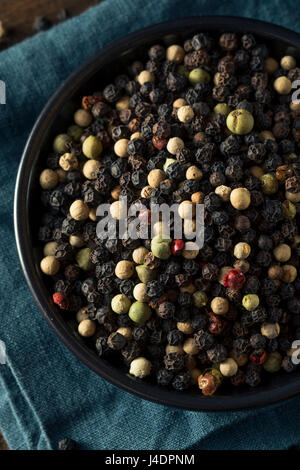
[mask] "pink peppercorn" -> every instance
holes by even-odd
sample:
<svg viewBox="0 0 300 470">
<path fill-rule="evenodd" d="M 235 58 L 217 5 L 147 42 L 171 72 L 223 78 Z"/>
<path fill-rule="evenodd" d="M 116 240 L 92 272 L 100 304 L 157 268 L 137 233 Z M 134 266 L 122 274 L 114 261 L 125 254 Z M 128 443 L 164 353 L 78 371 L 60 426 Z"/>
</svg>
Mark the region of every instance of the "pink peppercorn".
<svg viewBox="0 0 300 470">
<path fill-rule="evenodd" d="M 153 136 L 152 141 L 153 145 L 156 149 L 161 150 L 166 146 L 168 140 L 160 138 L 156 136 Z"/>
<path fill-rule="evenodd" d="M 223 281 L 224 286 L 236 290 L 241 290 L 246 280 L 245 276 L 241 270 L 237 269 L 232 269 L 224 276 Z"/>
<path fill-rule="evenodd" d="M 141 210 L 139 213 L 138 217 L 140 221 L 148 224 L 148 226 L 151 222 L 151 211 L 149 210 Z"/>
<path fill-rule="evenodd" d="M 69 308 L 69 302 L 67 298 L 64 294 L 57 292 L 53 294 L 53 299 L 54 303 L 58 305 L 61 309 L 66 310 Z"/>
<path fill-rule="evenodd" d="M 221 333 L 222 332 L 224 328 L 226 323 L 225 322 L 219 315 L 215 315 L 214 313 L 210 312 L 209 314 L 208 312 L 209 320 L 209 332 L 216 335 Z"/>
<path fill-rule="evenodd" d="M 267 355 L 266 351 L 261 350 L 263 351 L 258 351 L 253 353 L 251 356 L 251 360 L 254 364 L 258 365 L 262 365 L 266 360 L 267 359 Z"/>
<path fill-rule="evenodd" d="M 183 249 L 185 244 L 184 241 L 179 239 L 175 239 L 172 244 L 171 246 L 171 250 L 174 255 L 180 255 Z"/>
</svg>

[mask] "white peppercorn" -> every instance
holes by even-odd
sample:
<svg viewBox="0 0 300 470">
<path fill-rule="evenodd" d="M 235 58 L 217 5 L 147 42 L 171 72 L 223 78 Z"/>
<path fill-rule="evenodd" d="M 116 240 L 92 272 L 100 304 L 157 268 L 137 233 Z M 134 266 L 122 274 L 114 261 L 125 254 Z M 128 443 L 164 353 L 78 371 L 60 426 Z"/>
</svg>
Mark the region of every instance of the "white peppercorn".
<svg viewBox="0 0 300 470">
<path fill-rule="evenodd" d="M 82 170 L 83 175 L 88 179 L 92 180 L 96 178 L 96 172 L 98 168 L 100 168 L 101 165 L 99 161 L 94 159 L 90 159 L 84 163 Z"/>
<path fill-rule="evenodd" d="M 215 313 L 217 315 L 224 315 L 228 312 L 229 308 L 229 303 L 227 299 L 222 297 L 216 297 L 212 299 L 211 304 L 211 308 L 214 314 Z"/>
<path fill-rule="evenodd" d="M 120 279 L 128 279 L 132 277 L 134 273 L 135 272 L 133 263 L 129 261 L 125 260 L 123 260 L 118 262 L 115 268 L 115 275 Z"/>
<path fill-rule="evenodd" d="M 50 256 L 54 256 L 55 251 L 57 244 L 57 242 L 53 241 L 46 243 L 43 248 L 43 253 L 45 257 Z"/>
<path fill-rule="evenodd" d="M 296 59 L 292 56 L 288 55 L 283 57 L 282 58 L 280 64 L 283 69 L 286 70 L 290 70 L 296 67 Z"/>
<path fill-rule="evenodd" d="M 177 110 L 178 109 L 183 106 L 187 105 L 187 104 L 186 100 L 182 98 L 180 98 L 176 99 L 173 103 L 173 108 Z"/>
<path fill-rule="evenodd" d="M 54 171 L 50 169 L 46 169 L 41 172 L 39 180 L 42 188 L 42 189 L 47 190 L 53 189 L 57 186 L 58 182 L 58 176 L 55 171 Z"/>
<path fill-rule="evenodd" d="M 289 245 L 282 243 L 284 244 L 279 244 L 278 246 L 274 248 L 273 253 L 274 256 L 277 261 L 281 262 L 285 262 L 289 260 L 291 256 L 291 249 Z"/>
<path fill-rule="evenodd" d="M 194 112 L 192 107 L 188 105 L 187 105 L 179 108 L 177 112 L 177 116 L 180 122 L 186 123 L 190 122 L 193 118 L 194 116 Z"/>
<path fill-rule="evenodd" d="M 247 209 L 249 206 L 251 202 L 251 198 L 249 190 L 245 188 L 236 188 L 231 191 L 230 196 L 230 201 L 232 205 L 235 209 L 242 210 Z"/>
<path fill-rule="evenodd" d="M 139 378 L 143 378 L 149 375 L 151 371 L 152 366 L 151 362 L 147 359 L 143 357 L 138 357 L 131 362 L 130 367 L 129 373 L 134 376 Z"/>
<path fill-rule="evenodd" d="M 78 323 L 80 323 L 84 320 L 88 320 L 89 318 L 86 307 L 82 307 L 76 314 L 76 319 Z"/>
<path fill-rule="evenodd" d="M 273 85 L 278 94 L 282 94 L 284 95 L 289 94 L 292 88 L 292 84 L 288 77 L 283 76 L 279 76 L 281 77 L 276 78 Z"/>
<path fill-rule="evenodd" d="M 144 71 L 141 71 L 137 78 L 138 83 L 142 86 L 143 85 L 148 82 L 150 82 L 154 83 L 155 81 L 155 77 L 153 73 L 146 70 L 142 70 Z"/>
<path fill-rule="evenodd" d="M 177 64 L 180 64 L 183 60 L 185 54 L 184 50 L 181 46 L 177 45 L 172 45 L 167 48 L 166 55 L 167 60 L 174 62 Z"/>
<path fill-rule="evenodd" d="M 225 361 L 221 362 L 219 366 L 221 374 L 226 377 L 230 377 L 235 375 L 236 374 L 238 370 L 238 366 L 234 359 L 232 358 L 227 358 Z"/>
<path fill-rule="evenodd" d="M 143 283 L 137 283 L 133 290 L 133 296 L 137 301 L 142 302 L 148 302 L 149 300 L 149 298 L 147 294 L 147 285 Z"/>
<path fill-rule="evenodd" d="M 132 337 L 132 329 L 129 327 L 119 327 L 116 332 L 120 334 L 125 337 L 126 341 L 131 341 Z"/>
<path fill-rule="evenodd" d="M 180 150 L 184 148 L 184 144 L 183 140 L 178 137 L 173 137 L 169 139 L 167 145 L 167 149 L 170 154 L 175 155 Z M 165 168 L 164 169 L 165 171 Z"/>
<path fill-rule="evenodd" d="M 89 216 L 89 209 L 88 205 L 83 202 L 83 201 L 78 199 L 74 201 L 71 205 L 69 209 L 70 214 L 73 219 L 80 221 L 86 220 Z"/>
<path fill-rule="evenodd" d="M 164 171 L 159 169 L 154 169 L 150 171 L 148 175 L 148 182 L 151 188 L 158 188 L 161 182 L 166 179 L 166 176 Z"/>
<path fill-rule="evenodd" d="M 166 354 L 170 354 L 175 353 L 180 354 L 184 354 L 183 346 L 180 344 L 178 345 L 167 345 L 165 349 Z"/>
<path fill-rule="evenodd" d="M 78 332 L 81 336 L 86 337 L 90 337 L 94 335 L 96 331 L 96 323 L 89 319 L 85 319 L 80 322 L 78 326 Z"/>
<path fill-rule="evenodd" d="M 249 244 L 244 242 L 238 242 L 234 247 L 234 256 L 238 259 L 245 259 L 249 256 L 251 252 L 251 248 Z"/>
<path fill-rule="evenodd" d="M 59 164 L 64 171 L 70 171 L 74 170 L 78 168 L 78 161 L 76 156 L 70 153 L 65 153 L 60 157 Z"/>
<path fill-rule="evenodd" d="M 280 331 L 280 327 L 278 323 L 263 323 L 261 327 L 261 334 L 269 339 L 273 339 L 279 336 Z"/>
<path fill-rule="evenodd" d="M 117 140 L 114 145 L 114 150 L 115 154 L 121 158 L 127 157 L 128 156 L 127 145 L 129 141 L 129 140 L 124 138 L 122 139 Z"/>
<path fill-rule="evenodd" d="M 60 268 L 60 262 L 52 255 L 48 255 L 41 260 L 40 265 L 41 270 L 44 274 L 48 275 L 53 276 L 57 274 Z"/>
<path fill-rule="evenodd" d="M 131 305 L 131 302 L 129 298 L 124 294 L 119 294 L 115 296 L 114 296 L 111 301 L 111 307 L 114 312 L 118 314 L 124 314 L 128 312 Z"/>
<path fill-rule="evenodd" d="M 91 123 L 93 118 L 90 112 L 84 109 L 79 109 L 75 112 L 74 117 L 74 121 L 78 126 L 83 127 L 88 127 Z"/>
<path fill-rule="evenodd" d="M 202 179 L 203 175 L 202 171 L 197 167 L 197 166 L 193 165 L 189 167 L 188 168 L 186 172 L 186 179 L 192 179 L 200 181 Z"/>
<path fill-rule="evenodd" d="M 215 188 L 215 193 L 223 200 L 221 201 L 227 202 L 230 200 L 230 196 L 231 192 L 232 191 L 230 187 L 223 185 L 221 185 Z"/>
<path fill-rule="evenodd" d="M 83 240 L 81 236 L 77 235 L 70 235 L 69 240 L 70 245 L 76 248 L 80 248 L 84 246 L 85 245 L 85 241 Z"/>
<path fill-rule="evenodd" d="M 195 210 L 195 205 L 192 201 L 186 200 L 182 202 L 181 202 L 179 206 L 178 207 L 178 212 L 179 216 L 183 219 L 190 219 L 190 220 L 195 216 L 196 208 Z"/>
<path fill-rule="evenodd" d="M 137 248 L 132 252 L 132 257 L 134 262 L 137 264 L 144 264 L 144 261 L 145 257 L 149 252 L 150 251 L 146 248 L 142 246 Z"/>
<path fill-rule="evenodd" d="M 195 342 L 194 338 L 187 338 L 184 343 L 183 345 L 183 349 L 185 353 L 191 355 L 195 355 L 199 353 L 199 350 L 195 343 Z"/>
<path fill-rule="evenodd" d="M 194 331 L 194 330 L 191 324 L 190 320 L 188 320 L 184 322 L 177 322 L 177 329 L 185 334 L 189 335 L 193 333 Z"/>
<path fill-rule="evenodd" d="M 182 256 L 186 259 L 192 259 L 196 258 L 200 251 L 198 246 L 197 243 L 190 241 L 186 242 L 185 241 L 184 247 L 182 251 Z"/>
</svg>

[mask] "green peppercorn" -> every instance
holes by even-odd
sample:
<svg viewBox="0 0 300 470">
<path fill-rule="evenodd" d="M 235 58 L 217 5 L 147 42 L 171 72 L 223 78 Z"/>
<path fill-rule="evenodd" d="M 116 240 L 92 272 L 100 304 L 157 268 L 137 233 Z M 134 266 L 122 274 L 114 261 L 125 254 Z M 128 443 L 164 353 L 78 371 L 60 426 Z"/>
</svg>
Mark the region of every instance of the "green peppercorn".
<svg viewBox="0 0 300 470">
<path fill-rule="evenodd" d="M 238 110 L 231 111 L 227 117 L 226 122 L 228 128 L 231 132 L 235 134 L 242 135 L 247 134 L 252 131 L 254 124 L 254 119 L 251 113 L 244 109 L 236 109 Z"/>
<path fill-rule="evenodd" d="M 242 304 L 246 310 L 250 311 L 255 310 L 258 306 L 260 302 L 259 297 L 255 294 L 247 294 L 246 296 L 245 294 L 242 300 Z"/>
<path fill-rule="evenodd" d="M 206 293 L 203 291 L 197 291 L 193 293 L 193 302 L 196 307 L 202 307 L 207 305 L 208 299 Z"/>
<path fill-rule="evenodd" d="M 136 266 L 136 271 L 139 278 L 142 283 L 146 284 L 151 281 L 155 279 L 157 275 L 157 271 L 154 269 L 150 269 L 148 266 L 144 265 L 138 265 L 140 266 Z"/>
<path fill-rule="evenodd" d="M 261 188 L 263 193 L 267 195 L 270 195 L 275 194 L 278 190 L 278 181 L 275 176 L 276 175 L 269 174 L 265 174 L 260 177 L 261 184 Z"/>
<path fill-rule="evenodd" d="M 155 257 L 159 258 L 164 260 L 169 258 L 170 257 L 172 253 L 171 252 L 170 243 L 173 241 L 169 238 L 168 238 L 161 234 L 158 234 L 152 239 L 151 244 L 151 250 Z"/>
<path fill-rule="evenodd" d="M 214 108 L 214 113 L 217 114 L 223 114 L 227 116 L 230 112 L 230 108 L 227 103 L 218 103 Z"/>
<path fill-rule="evenodd" d="M 269 353 L 269 354 L 266 360 L 263 364 L 263 368 L 268 372 L 273 373 L 279 371 L 281 367 L 282 362 L 282 358 L 281 354 L 277 351 L 276 351 Z"/>
<path fill-rule="evenodd" d="M 296 208 L 294 204 L 290 201 L 289 200 L 285 200 L 282 204 L 284 213 L 284 218 L 287 219 L 293 219 L 296 215 Z"/>
<path fill-rule="evenodd" d="M 76 255 L 76 261 L 78 266 L 82 269 L 86 271 L 92 270 L 94 268 L 94 264 L 90 261 L 90 257 L 91 249 L 89 248 L 82 248 Z"/>
<path fill-rule="evenodd" d="M 114 296 L 111 301 L 111 307 L 113 311 L 114 312 L 118 314 L 126 314 L 130 308 L 131 304 L 131 302 L 129 298 L 124 294 L 119 294 L 115 296 Z"/>
<path fill-rule="evenodd" d="M 131 304 L 129 311 L 129 316 L 131 320 L 135 323 L 139 325 L 143 325 L 148 321 L 151 316 L 151 310 L 148 304 L 138 301 L 135 302 Z"/>
<path fill-rule="evenodd" d="M 102 152 L 103 148 L 101 141 L 96 137 L 92 135 L 91 135 L 85 139 L 82 146 L 82 151 L 84 155 L 88 158 L 93 159 L 98 159 L 100 156 Z"/>
<path fill-rule="evenodd" d="M 196 85 L 198 83 L 208 83 L 210 80 L 210 75 L 208 72 L 201 68 L 194 68 L 189 74 L 189 81 L 194 85 Z"/>
<path fill-rule="evenodd" d="M 67 133 L 74 141 L 79 142 L 81 137 L 83 133 L 83 129 L 81 128 L 77 125 L 73 125 L 68 128 Z"/>
<path fill-rule="evenodd" d="M 168 166 L 176 162 L 178 160 L 171 158 L 167 158 L 165 162 L 163 167 L 163 171 L 166 172 L 166 171 L 168 167 Z"/>
<path fill-rule="evenodd" d="M 176 73 L 180 75 L 184 75 L 187 78 L 189 78 L 189 72 L 184 65 L 181 64 L 176 67 Z"/>
<path fill-rule="evenodd" d="M 61 154 L 63 154 L 67 152 L 68 151 L 67 144 L 71 142 L 72 141 L 71 137 L 67 134 L 60 134 L 56 136 L 53 143 L 53 148 L 54 152 Z"/>
</svg>

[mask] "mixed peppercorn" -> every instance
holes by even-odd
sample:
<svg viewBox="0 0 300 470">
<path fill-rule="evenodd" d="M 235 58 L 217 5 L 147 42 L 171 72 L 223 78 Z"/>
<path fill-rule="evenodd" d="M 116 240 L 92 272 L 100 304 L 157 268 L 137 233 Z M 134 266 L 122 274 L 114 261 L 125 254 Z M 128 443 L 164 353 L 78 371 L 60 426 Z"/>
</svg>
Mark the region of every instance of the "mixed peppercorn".
<svg viewBox="0 0 300 470">
<path fill-rule="evenodd" d="M 40 265 L 42 272 L 52 278 L 53 302 L 59 306 L 63 315 L 76 315 L 79 335 L 103 358 L 122 362 L 132 376 L 156 381 L 160 386 L 171 386 L 180 391 L 197 385 L 204 395 L 212 395 L 224 381 L 238 387 L 244 384 L 256 387 L 267 374 L 283 370 L 290 372 L 296 368 L 291 359 L 293 340 L 300 339 L 300 282 L 297 274 L 300 252 L 298 225 L 300 209 L 300 105 L 291 101 L 292 82 L 300 77 L 300 71 L 293 56 L 284 56 L 280 62 L 270 56 L 266 45 L 258 43 L 251 34 L 224 33 L 217 39 L 201 32 L 181 45 L 154 45 L 150 49 L 145 63 L 137 61 L 131 64 L 125 74 L 118 76 L 100 92 L 84 97 L 67 132 L 57 136 L 40 177 L 44 214 L 40 225 L 39 240 L 44 243 L 44 256 Z M 186 238 L 178 239 L 170 238 L 164 236 L 163 220 L 158 222 L 153 240 L 103 239 L 96 235 L 97 207 L 103 203 L 110 203 L 110 215 L 117 221 L 120 217 L 122 195 L 129 203 L 140 202 L 147 208 L 139 213 L 139 221 L 150 221 L 152 203 L 179 204 L 178 213 L 184 222 L 194 223 L 186 217 L 188 207 L 194 216 L 195 204 L 204 204 L 204 246 L 200 248 Z"/>
</svg>

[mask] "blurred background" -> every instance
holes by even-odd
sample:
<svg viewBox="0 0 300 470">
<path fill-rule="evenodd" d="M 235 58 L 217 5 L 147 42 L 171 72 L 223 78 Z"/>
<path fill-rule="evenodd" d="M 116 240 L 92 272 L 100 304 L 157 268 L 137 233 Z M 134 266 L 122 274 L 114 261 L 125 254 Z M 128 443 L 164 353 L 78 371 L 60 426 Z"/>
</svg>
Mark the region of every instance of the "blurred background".
<svg viewBox="0 0 300 470">
<path fill-rule="evenodd" d="M 60 22 L 64 21 L 68 18 L 73 17 L 79 14 L 90 7 L 100 2 L 102 0 L 9 0 L 0 0 L 0 51 L 35 34 L 40 31 L 45 30 Z"/>
</svg>

